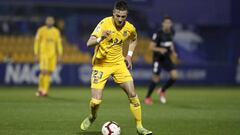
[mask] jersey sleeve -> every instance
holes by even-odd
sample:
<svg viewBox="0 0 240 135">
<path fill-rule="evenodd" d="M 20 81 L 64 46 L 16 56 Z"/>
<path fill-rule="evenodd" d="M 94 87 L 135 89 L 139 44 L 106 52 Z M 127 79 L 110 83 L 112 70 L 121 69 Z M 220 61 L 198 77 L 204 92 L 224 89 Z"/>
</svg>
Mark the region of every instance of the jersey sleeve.
<svg viewBox="0 0 240 135">
<path fill-rule="evenodd" d="M 137 32 L 135 27 L 133 26 L 132 25 L 130 35 L 129 39 L 132 40 L 136 40 L 137 36 Z"/>
<path fill-rule="evenodd" d="M 98 37 L 96 38 L 101 37 L 102 32 L 104 28 L 104 21 L 102 20 L 96 27 L 92 33 L 91 35 L 96 37 Z"/>
<path fill-rule="evenodd" d="M 38 29 L 36 35 L 35 34 L 34 47 L 34 54 L 37 55 L 39 54 L 39 47 L 41 40 L 41 32 L 42 34 L 41 29 Z"/>
</svg>

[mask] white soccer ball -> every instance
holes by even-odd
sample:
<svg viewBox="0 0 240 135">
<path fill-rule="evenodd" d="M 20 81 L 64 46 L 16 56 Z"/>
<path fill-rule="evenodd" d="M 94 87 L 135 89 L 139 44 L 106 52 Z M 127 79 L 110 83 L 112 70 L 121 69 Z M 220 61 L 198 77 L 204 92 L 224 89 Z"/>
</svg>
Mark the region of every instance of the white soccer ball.
<svg viewBox="0 0 240 135">
<path fill-rule="evenodd" d="M 102 134 L 105 135 L 120 135 L 121 130 L 120 127 L 116 122 L 112 121 L 109 121 L 105 123 L 102 127 Z"/>
</svg>

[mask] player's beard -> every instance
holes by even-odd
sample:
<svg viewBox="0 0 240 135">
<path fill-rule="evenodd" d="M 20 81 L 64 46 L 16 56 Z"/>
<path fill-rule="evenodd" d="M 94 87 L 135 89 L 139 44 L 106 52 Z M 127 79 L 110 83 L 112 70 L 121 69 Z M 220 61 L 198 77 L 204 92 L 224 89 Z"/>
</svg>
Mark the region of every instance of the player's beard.
<svg viewBox="0 0 240 135">
<path fill-rule="evenodd" d="M 48 28 L 52 28 L 53 26 L 53 24 L 46 24 Z"/>
<path fill-rule="evenodd" d="M 115 25 L 119 28 L 123 27 L 123 26 L 125 22 L 126 21 L 115 21 Z"/>
</svg>

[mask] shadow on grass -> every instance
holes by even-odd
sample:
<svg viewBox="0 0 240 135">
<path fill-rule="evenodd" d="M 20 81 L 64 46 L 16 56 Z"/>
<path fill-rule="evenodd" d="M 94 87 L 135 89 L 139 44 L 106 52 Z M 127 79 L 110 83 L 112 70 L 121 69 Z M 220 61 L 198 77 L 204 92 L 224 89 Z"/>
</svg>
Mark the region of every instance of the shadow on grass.
<svg viewBox="0 0 240 135">
<path fill-rule="evenodd" d="M 75 134 L 77 135 L 102 135 L 101 132 L 97 131 L 82 131 L 84 132 L 79 132 Z"/>
</svg>

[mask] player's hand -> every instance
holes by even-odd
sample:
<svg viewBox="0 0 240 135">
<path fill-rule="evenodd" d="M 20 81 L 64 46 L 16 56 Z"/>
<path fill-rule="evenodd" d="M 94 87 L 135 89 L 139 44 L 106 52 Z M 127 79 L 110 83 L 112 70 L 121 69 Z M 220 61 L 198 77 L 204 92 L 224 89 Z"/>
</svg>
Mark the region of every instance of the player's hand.
<svg viewBox="0 0 240 135">
<path fill-rule="evenodd" d="M 102 37 L 101 35 L 102 39 L 103 39 L 107 38 L 112 32 L 110 30 L 106 30 L 102 32 Z"/>
<path fill-rule="evenodd" d="M 159 48 L 159 52 L 162 54 L 165 54 L 167 51 L 167 49 L 165 48 Z"/>
<path fill-rule="evenodd" d="M 125 62 L 127 66 L 128 69 L 132 70 L 132 60 L 131 56 L 128 56 L 128 54 L 125 58 Z"/>
<path fill-rule="evenodd" d="M 59 55 L 57 60 L 58 62 L 58 64 L 62 64 L 62 59 L 63 59 L 61 55 Z"/>
<path fill-rule="evenodd" d="M 35 59 L 35 63 L 38 63 L 39 61 L 39 55 L 35 55 L 34 58 Z"/>
<path fill-rule="evenodd" d="M 176 52 L 172 52 L 170 55 L 170 58 L 174 65 L 175 64 L 179 64 L 180 62 L 180 61 Z"/>
<path fill-rule="evenodd" d="M 172 54 L 174 57 L 178 57 L 178 54 L 176 52 L 172 52 Z"/>
</svg>

